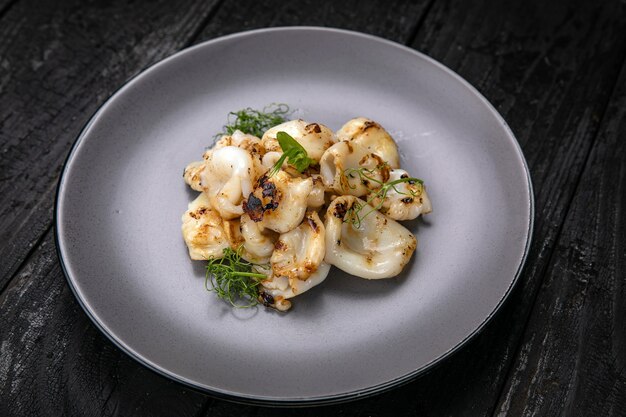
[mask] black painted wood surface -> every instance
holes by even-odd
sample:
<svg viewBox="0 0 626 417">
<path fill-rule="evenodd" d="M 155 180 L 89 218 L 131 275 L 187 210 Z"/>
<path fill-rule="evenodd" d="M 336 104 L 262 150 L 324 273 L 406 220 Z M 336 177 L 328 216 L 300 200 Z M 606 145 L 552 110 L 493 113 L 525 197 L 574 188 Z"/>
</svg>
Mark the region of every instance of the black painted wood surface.
<svg viewBox="0 0 626 417">
<path fill-rule="evenodd" d="M 266 416 L 285 415 L 400 416 L 497 416 L 626 415 L 626 295 L 624 269 L 626 257 L 626 67 L 626 4 L 618 1 L 595 2 L 589 1 L 549 2 L 535 0 L 470 1 L 462 0 L 281 2 L 273 0 L 153 1 L 0 1 L 0 416 L 127 416 Z M 223 35 L 249 29 L 283 25 L 315 25 L 346 28 L 376 35 L 413 47 L 446 64 L 478 88 L 499 110 L 516 134 L 529 164 L 535 189 L 536 217 L 533 242 L 524 272 L 511 297 L 483 332 L 443 364 L 413 382 L 374 397 L 345 404 L 305 409 L 272 409 L 224 402 L 174 383 L 137 364 L 109 342 L 84 315 L 65 282 L 54 247 L 52 220 L 54 192 L 64 159 L 83 124 L 117 87 L 147 66 L 187 46 Z"/>
</svg>

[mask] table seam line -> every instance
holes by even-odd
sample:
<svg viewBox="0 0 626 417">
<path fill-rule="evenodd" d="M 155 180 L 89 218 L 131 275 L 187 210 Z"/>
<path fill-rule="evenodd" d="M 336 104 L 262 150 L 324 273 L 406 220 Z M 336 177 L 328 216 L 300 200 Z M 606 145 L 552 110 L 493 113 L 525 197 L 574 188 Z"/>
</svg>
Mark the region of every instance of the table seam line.
<svg viewBox="0 0 626 417">
<path fill-rule="evenodd" d="M 2 20 L 8 12 L 12 9 L 14 5 L 18 3 L 19 0 L 10 0 L 0 11 L 0 20 Z"/>
<path fill-rule="evenodd" d="M 26 255 L 16 268 L 12 275 L 7 279 L 5 283 L 0 289 L 0 297 L 4 295 L 5 291 L 9 288 L 11 284 L 19 275 L 23 270 L 28 263 L 35 254 L 42 246 L 43 242 L 48 234 L 52 230 L 53 222 L 54 221 L 50 221 L 43 232 L 41 234 L 35 241 L 35 242 Z"/>
<path fill-rule="evenodd" d="M 404 43 L 404 45 L 416 50 L 418 50 L 412 46 L 417 38 L 417 37 L 433 7 L 435 0 L 431 0 L 426 6 L 420 17 L 418 19 L 415 28 L 411 32 L 407 39 Z"/>
<path fill-rule="evenodd" d="M 203 32 L 219 11 L 225 2 L 225 0 L 217 0 L 210 10 L 205 18 L 199 23 L 197 28 L 179 50 L 183 50 L 195 44 Z"/>
</svg>

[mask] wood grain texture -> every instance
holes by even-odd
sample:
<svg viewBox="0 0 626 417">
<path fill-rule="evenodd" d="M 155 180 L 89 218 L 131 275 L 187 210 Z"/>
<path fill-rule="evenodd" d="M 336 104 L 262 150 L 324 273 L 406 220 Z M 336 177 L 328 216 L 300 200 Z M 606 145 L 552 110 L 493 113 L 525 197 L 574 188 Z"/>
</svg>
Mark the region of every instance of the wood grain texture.
<svg viewBox="0 0 626 417">
<path fill-rule="evenodd" d="M 474 84 L 501 112 L 517 135 L 528 160 L 535 186 L 537 211 L 534 241 L 527 267 L 510 299 L 486 330 L 461 351 L 427 375 L 406 386 L 382 395 L 346 406 L 334 406 L 323 409 L 326 415 L 369 415 L 486 416 L 492 415 L 517 347 L 577 183 L 622 62 L 626 45 L 621 35 L 625 29 L 623 6 L 615 2 L 601 6 L 577 2 L 566 5 L 548 5 L 539 1 L 472 2 L 440 1 L 435 4 L 419 30 L 414 46 L 446 64 Z M 260 410 L 259 415 L 315 415 L 317 410 L 283 410 L 279 412 Z M 232 405 L 234 414 L 238 406 Z"/>
<path fill-rule="evenodd" d="M 0 297 L 0 416 L 84 416 L 109 415 L 162 415 L 193 416 L 206 401 L 206 397 L 153 373 L 125 355 L 98 331 L 84 313 L 74 298 L 63 276 L 55 251 L 52 232 L 48 232 L 26 266 L 20 270 L 16 277 Z"/>
<path fill-rule="evenodd" d="M 62 164 L 80 130 L 101 103 L 129 78 L 145 67 L 171 54 L 187 44 L 213 8 L 215 1 L 152 2 L 143 4 L 121 1 L 107 2 L 57 1 L 51 0 L 43 2 L 23 0 L 11 7 L 3 17 L 0 26 L 0 260 L 0 289 L 4 286 L 38 240 L 50 226 L 56 186 Z"/>
<path fill-rule="evenodd" d="M 324 407 L 325 415 L 365 415 L 492 416 L 525 325 L 593 140 L 598 130 L 599 119 L 604 111 L 622 62 L 626 45 L 622 34 L 625 28 L 623 6 L 616 2 L 599 6 L 578 1 L 560 5 L 548 5 L 541 1 L 470 2 L 458 1 L 437 1 L 426 17 L 413 46 L 441 61 L 471 82 L 493 103 L 510 124 L 522 146 L 530 167 L 535 187 L 537 211 L 534 242 L 529 257 L 529 264 L 509 301 L 484 332 L 454 356 L 424 377 L 402 388 L 346 406 Z M 319 410 L 262 410 L 257 415 L 315 415 Z M 235 414 L 240 411 L 238 405 L 219 405 Z"/>
<path fill-rule="evenodd" d="M 78 2 L 39 5 L 27 0 L 19 0 L 0 22 L 0 243 L 0 277 L 9 278 L 32 249 L 30 258 L 0 297 L 0 415 L 239 415 L 444 416 L 516 415 L 545 410 L 560 415 L 583 406 L 584 396 L 596 399 L 602 395 L 593 387 L 607 388 L 606 410 L 623 410 L 621 373 L 614 377 L 614 385 L 592 385 L 606 369 L 624 370 L 624 337 L 618 322 L 599 325 L 595 319 L 607 313 L 593 300 L 608 301 L 608 292 L 595 298 L 586 295 L 587 309 L 580 310 L 579 329 L 563 338 L 555 331 L 558 320 L 544 321 L 539 313 L 532 316 L 522 351 L 518 352 L 519 340 L 538 292 L 538 306 L 551 306 L 558 292 L 552 283 L 564 279 L 554 266 L 544 287 L 540 285 L 618 73 L 625 51 L 623 4 L 613 2 L 596 5 L 578 1 L 557 5 L 539 1 L 467 2 L 460 0 L 437 0 L 429 11 L 430 2 L 293 3 L 268 1 L 224 2 L 203 31 L 199 31 L 210 9 L 199 1 L 163 14 L 170 5 L 164 2 L 149 6 L 90 3 L 80 8 Z M 91 325 L 64 283 L 48 230 L 54 188 L 60 164 L 78 130 L 100 101 L 134 72 L 196 37 L 200 40 L 259 26 L 315 24 L 361 30 L 401 42 L 415 39 L 414 46 L 453 68 L 477 87 L 502 112 L 522 144 L 533 175 L 537 197 L 537 224 L 528 266 L 510 300 L 482 334 L 441 365 L 417 381 L 372 398 L 322 409 L 276 410 L 232 404 L 192 392 L 157 375 L 126 357 Z M 553 388 L 541 360 L 563 358 L 566 347 L 580 349 L 579 359 L 590 363 L 571 379 L 559 374 L 571 387 Z M 609 204 L 603 218 L 623 230 L 623 214 Z M 571 341 L 595 330 L 594 343 L 576 345 Z M 529 335 L 549 333 L 555 333 L 549 346 Z M 613 300 L 614 318 L 623 317 L 623 302 Z M 543 375 L 534 386 L 526 362 Z M 568 224 L 585 215 L 583 208 L 570 212 Z M 506 386 L 507 372 L 517 354 L 512 381 Z M 525 408 L 516 395 L 524 395 L 536 401 Z M 623 259 L 616 255 L 615 271 L 623 271 Z M 554 259 L 572 245 L 557 245 Z M 612 331 L 612 343 L 605 347 L 602 336 Z M 614 365 L 603 363 L 613 351 Z M 623 241 L 611 249 L 623 253 Z M 623 284 L 612 286 L 623 294 Z M 496 409 L 503 386 L 505 395 Z M 588 374 L 592 383 L 581 384 Z M 603 288 L 614 281 L 598 283 Z M 427 10 L 423 26 L 418 26 Z"/>
<path fill-rule="evenodd" d="M 416 395 L 435 399 L 442 407 L 427 403 L 428 410 L 420 409 L 427 415 L 491 415 L 490 405 L 498 395 L 538 288 L 587 154 L 597 130 L 598 115 L 602 113 L 623 56 L 624 45 L 619 36 L 621 7 L 594 9 L 582 4 L 548 10 L 537 3 L 520 1 L 518 5 L 501 3 L 496 9 L 482 13 L 454 15 L 455 7 L 438 3 L 433 10 L 433 19 L 458 19 L 455 33 L 439 29 L 418 35 L 418 44 L 429 53 L 458 71 L 475 85 L 498 107 L 517 134 L 528 160 L 535 186 L 537 211 L 534 241 L 529 257 L 529 263 L 518 287 L 503 310 L 481 336 L 457 357 L 444 365 L 439 378 L 465 399 L 448 402 L 437 384 L 427 384 L 417 390 Z M 585 19 L 589 15 L 593 15 L 597 22 Z M 598 60 L 603 60 L 603 68 L 597 68 Z M 489 28 L 489 34 L 480 28 Z"/>
<path fill-rule="evenodd" d="M 626 301 L 626 146 L 623 136 L 626 131 L 626 69 L 625 65 L 609 108 L 604 117 L 601 131 L 587 163 L 561 235 L 555 247 L 555 253 L 538 297 L 511 375 L 498 408 L 498 416 L 622 416 L 626 415 Z"/>
<path fill-rule="evenodd" d="M 535 188 L 536 212 L 533 242 L 526 267 L 517 287 L 497 316 L 474 341 L 441 366 L 409 387 L 412 396 L 417 399 L 409 411 L 421 415 L 490 416 L 500 394 L 526 322 L 542 280 L 576 186 L 624 57 L 624 6 L 616 2 L 595 5 L 585 2 L 572 2 L 557 5 L 536 1 L 472 2 L 443 1 L 436 3 L 417 36 L 415 46 L 452 68 L 478 88 L 500 111 L 516 134 L 528 161 Z"/>
<path fill-rule="evenodd" d="M 207 396 L 192 392 L 155 374 L 128 358 L 99 333 L 77 306 L 70 291 L 65 286 L 48 232 L 41 245 L 35 250 L 18 276 L 10 282 L 9 288 L 3 295 L 3 309 L 1 315 L 4 331 L 0 335 L 5 354 L 0 369 L 0 378 L 12 383 L 6 385 L 0 384 L 0 398 L 9 400 L 4 404 L 14 404 L 5 415 L 172 415 L 175 406 L 176 415 L 189 415 L 209 413 L 213 415 L 228 415 L 234 406 L 240 415 L 255 414 L 256 408 L 209 400 Z M 361 18 L 368 21 L 387 10 L 385 5 L 362 9 L 363 15 L 351 11 L 357 3 L 346 3 L 343 10 L 340 6 L 328 10 L 329 15 L 338 12 L 336 17 L 323 16 L 326 20 L 340 26 L 356 28 Z M 386 12 L 386 18 L 370 24 L 370 28 L 384 34 L 384 27 L 389 26 L 388 37 L 401 40 L 409 40 L 415 27 L 411 25 L 400 28 L 390 24 L 395 20 L 392 12 Z M 56 178 L 50 174 L 47 178 L 50 202 L 45 198 L 34 206 L 45 213 L 45 220 L 40 223 L 44 231 L 51 217 L 51 204 Z M 55 288 L 55 302 L 72 308 L 53 308 L 41 304 L 43 295 L 36 283 L 40 281 Z M 426 4 L 398 2 L 398 10 L 404 13 L 403 19 L 408 19 L 408 13 L 415 13 L 416 23 Z M 45 325 L 30 329 L 28 320 L 16 320 L 15 317 L 44 315 L 44 310 L 46 315 Z M 228 8 L 242 5 L 234 3 L 223 8 L 222 18 L 231 22 L 232 16 Z M 272 16 L 260 14 L 255 25 L 269 25 Z M 31 332 L 38 343 L 27 343 L 19 336 L 25 332 Z M 46 360 L 55 349 L 59 351 L 55 366 L 49 366 Z M 10 252 L 9 257 L 15 260 L 15 266 L 7 269 L 7 277 L 19 262 L 20 253 Z M 313 24 L 317 22 L 304 19 L 309 13 L 304 13 L 303 20 L 289 20 L 290 24 Z M 26 158 L 14 165 L 5 160 L 11 169 L 17 169 L 26 162 Z M 40 144 L 55 143 L 47 135 L 39 138 Z M 66 103 L 58 96 L 59 102 L 49 103 L 51 107 L 62 107 Z M 45 381 L 48 390 L 59 394 L 54 396 L 46 394 L 45 386 L 36 381 Z M 63 343 L 59 345 L 51 342 L 63 334 Z M 70 49 L 77 40 L 64 39 Z M 272 8 L 262 3 L 254 3 L 249 6 Z M 104 16 L 100 24 L 106 27 L 106 20 L 111 16 Z M 216 36 L 205 30 L 203 38 Z M 68 133 L 65 152 L 71 142 Z M 77 113 L 75 109 L 66 111 L 68 115 Z M 83 85 L 76 90 L 88 89 L 89 85 Z M 50 71 L 54 71 L 56 63 L 50 64 Z M 36 234 L 31 232 L 27 239 L 33 239 Z M 109 93 L 96 97 L 101 101 Z M 197 28 L 188 28 L 190 32 L 197 33 Z M 96 59 L 87 55 L 83 60 Z M 315 5 L 309 3 L 308 8 L 315 9 Z M 89 54 L 83 49 L 80 54 Z M 350 22 L 340 23 L 349 18 Z"/>
<path fill-rule="evenodd" d="M 0 0 L 0 19 L 4 16 L 13 5 L 16 4 L 18 0 Z"/>
<path fill-rule="evenodd" d="M 62 2 L 37 2 L 21 1 L 10 8 L 0 23 L 0 260 L 0 287 L 4 286 L 50 225 L 56 185 L 61 165 L 81 127 L 106 97 L 139 70 L 188 44 L 211 11 L 215 2 L 157 2 L 149 4 Z M 124 355 L 100 334 L 78 307 L 63 278 L 49 236 L 3 295 L 0 380 L 0 415 L 98 415 L 171 413 L 175 404 L 177 415 L 193 415 L 205 403 L 205 397 L 155 375 Z"/>
<path fill-rule="evenodd" d="M 199 36 L 199 41 L 251 29 L 280 26 L 321 26 L 355 30 L 383 37 L 401 43 L 406 43 L 411 40 L 419 24 L 434 0 L 390 1 L 371 1 L 367 2 L 352 0 L 342 2 L 306 0 L 295 2 L 280 2 L 269 0 L 256 1 L 250 0 L 231 1 L 224 3 Z"/>
</svg>

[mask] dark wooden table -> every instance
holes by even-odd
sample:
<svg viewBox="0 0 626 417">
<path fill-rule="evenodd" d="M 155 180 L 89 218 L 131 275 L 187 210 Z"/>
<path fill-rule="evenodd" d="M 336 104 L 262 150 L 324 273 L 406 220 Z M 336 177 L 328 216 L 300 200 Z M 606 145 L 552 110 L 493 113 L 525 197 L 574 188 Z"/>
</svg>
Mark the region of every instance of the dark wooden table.
<svg viewBox="0 0 626 417">
<path fill-rule="evenodd" d="M 353 416 L 626 416 L 626 79 L 626 6 L 623 1 L 461 0 L 283 2 L 268 0 L 190 0 L 157 2 L 81 0 L 0 0 L 0 416 L 221 416 L 330 415 Z M 315 25 L 346 28 L 373 34 L 413 47 L 444 63 L 472 83 L 497 107 L 517 136 L 530 167 L 537 202 L 534 239 L 523 275 L 510 298 L 485 330 L 446 362 L 414 382 L 366 400 L 314 409 L 281 410 L 242 405 L 217 400 L 153 373 L 125 355 L 97 330 L 78 305 L 63 276 L 55 250 L 53 220 L 55 191 L 62 165 L 82 126 L 115 89 L 147 66 L 183 48 L 222 35 L 254 28 L 285 25 Z"/>
</svg>

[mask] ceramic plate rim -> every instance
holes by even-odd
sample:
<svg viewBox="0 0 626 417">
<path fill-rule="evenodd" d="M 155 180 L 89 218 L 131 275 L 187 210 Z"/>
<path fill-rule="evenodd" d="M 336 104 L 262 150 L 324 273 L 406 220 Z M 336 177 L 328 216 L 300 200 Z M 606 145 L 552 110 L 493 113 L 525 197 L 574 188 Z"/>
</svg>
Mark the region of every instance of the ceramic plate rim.
<svg viewBox="0 0 626 417">
<path fill-rule="evenodd" d="M 241 403 L 268 406 L 301 406 L 320 405 L 350 401 L 378 394 L 411 381 L 438 365 L 463 347 L 481 332 L 499 310 L 508 297 L 519 280 L 529 252 L 534 228 L 535 202 L 532 182 L 528 165 L 517 139 L 504 119 L 487 99 L 474 87 L 454 71 L 426 55 L 402 44 L 376 36 L 346 29 L 311 26 L 282 26 L 278 27 L 248 30 L 212 39 L 181 50 L 145 68 L 126 81 L 100 105 L 81 130 L 74 142 L 63 165 L 56 192 L 54 211 L 54 233 L 56 250 L 63 273 L 72 292 L 83 310 L 100 331 L 124 353 L 150 370 L 198 391 L 218 398 Z M 513 145 L 525 174 L 529 198 L 528 204 L 529 218 L 524 249 L 517 270 L 506 291 L 490 313 L 476 328 L 456 345 L 436 358 L 411 372 L 383 383 L 366 388 L 334 395 L 284 399 L 273 397 L 240 394 L 218 389 L 208 389 L 171 372 L 148 360 L 128 346 L 100 322 L 98 317 L 85 303 L 65 263 L 63 254 L 64 248 L 63 238 L 60 234 L 59 206 L 62 198 L 67 191 L 64 187 L 64 181 L 69 167 L 78 148 L 84 140 L 90 127 L 114 100 L 121 96 L 126 89 L 150 72 L 156 71 L 161 66 L 197 49 L 206 48 L 241 37 L 247 37 L 270 32 L 288 32 L 291 31 L 308 31 L 314 33 L 333 33 L 343 36 L 358 37 L 409 53 L 428 62 L 449 75 L 483 103 L 505 130 L 508 139 Z"/>
</svg>

